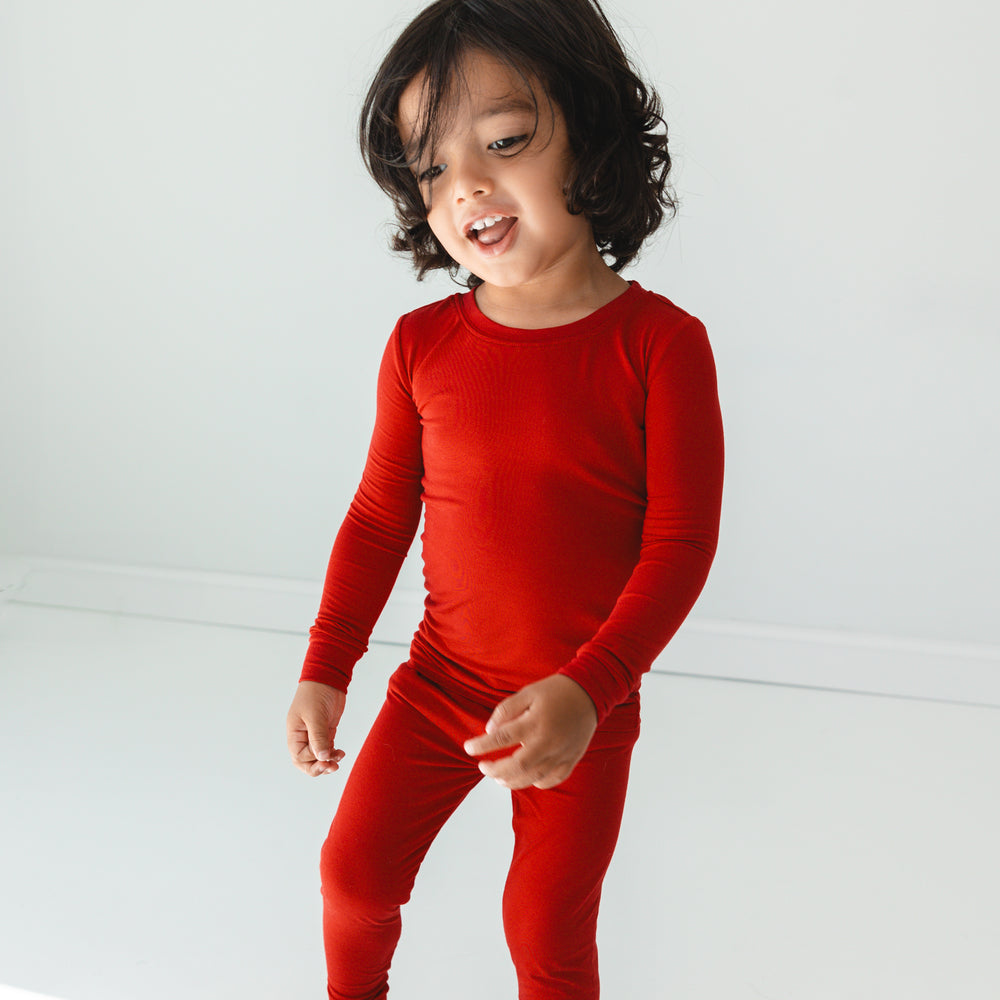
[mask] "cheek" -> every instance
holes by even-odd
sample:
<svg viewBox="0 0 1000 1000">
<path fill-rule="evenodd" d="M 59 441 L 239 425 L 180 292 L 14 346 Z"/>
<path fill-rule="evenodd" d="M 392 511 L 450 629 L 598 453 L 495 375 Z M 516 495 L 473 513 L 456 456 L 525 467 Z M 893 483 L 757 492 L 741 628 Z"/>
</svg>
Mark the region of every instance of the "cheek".
<svg viewBox="0 0 1000 1000">
<path fill-rule="evenodd" d="M 568 214 L 568 208 L 567 195 L 572 176 L 573 165 L 571 160 L 560 158 L 549 162 L 545 171 L 539 171 L 534 183 L 534 190 L 545 193 L 544 197 L 549 214 L 559 215 Z"/>
<path fill-rule="evenodd" d="M 458 253 L 462 252 L 464 244 L 457 234 L 447 224 L 444 213 L 436 213 L 433 209 L 427 213 L 427 222 L 438 241 L 453 257 Z"/>
<path fill-rule="evenodd" d="M 445 241 L 442 239 L 443 231 L 442 221 L 439 214 L 432 210 L 428 211 L 426 216 L 428 224 L 434 234 L 441 243 Z"/>
</svg>

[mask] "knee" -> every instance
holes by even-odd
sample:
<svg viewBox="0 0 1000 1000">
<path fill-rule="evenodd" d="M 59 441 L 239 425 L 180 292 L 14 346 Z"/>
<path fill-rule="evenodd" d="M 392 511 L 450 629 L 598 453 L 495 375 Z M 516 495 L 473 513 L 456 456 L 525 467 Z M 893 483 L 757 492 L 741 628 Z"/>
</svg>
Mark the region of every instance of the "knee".
<svg viewBox="0 0 1000 1000">
<path fill-rule="evenodd" d="M 531 967 L 534 962 L 557 967 L 573 966 L 589 968 L 596 954 L 596 930 L 600 891 L 584 894 L 562 893 L 550 886 L 548 891 L 537 889 L 527 893 L 509 887 L 503 899 L 503 921 L 508 947 L 515 964 L 520 969 Z"/>
<path fill-rule="evenodd" d="M 376 919 L 394 914 L 409 897 L 409 886 L 393 872 L 387 860 L 370 847 L 343 844 L 331 833 L 323 845 L 320 858 L 321 887 L 325 903 L 342 912 L 350 912 Z"/>
</svg>

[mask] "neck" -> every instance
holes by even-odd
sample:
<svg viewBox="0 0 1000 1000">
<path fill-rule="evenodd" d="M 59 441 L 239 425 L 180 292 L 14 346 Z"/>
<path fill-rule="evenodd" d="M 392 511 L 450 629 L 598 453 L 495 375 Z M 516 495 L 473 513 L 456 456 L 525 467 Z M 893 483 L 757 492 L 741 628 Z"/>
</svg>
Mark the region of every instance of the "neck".
<svg viewBox="0 0 1000 1000">
<path fill-rule="evenodd" d="M 609 268 L 594 246 L 593 252 L 575 266 L 555 269 L 528 282 L 514 286 L 500 286 L 484 283 L 476 289 L 476 301 L 480 311 L 490 319 L 502 325 L 522 329 L 540 329 L 568 324 L 585 317 L 619 296 L 628 288 L 628 282 Z"/>
</svg>

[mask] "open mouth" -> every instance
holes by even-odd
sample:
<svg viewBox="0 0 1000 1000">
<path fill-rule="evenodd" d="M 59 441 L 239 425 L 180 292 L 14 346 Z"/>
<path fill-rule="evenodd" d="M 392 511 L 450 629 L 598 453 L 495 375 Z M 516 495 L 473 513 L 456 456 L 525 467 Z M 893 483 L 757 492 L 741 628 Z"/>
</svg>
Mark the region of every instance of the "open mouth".
<svg viewBox="0 0 1000 1000">
<path fill-rule="evenodd" d="M 502 241 L 516 222 L 518 217 L 510 217 L 496 215 L 484 217 L 472 224 L 467 233 L 467 238 L 487 246 L 493 245 Z"/>
</svg>

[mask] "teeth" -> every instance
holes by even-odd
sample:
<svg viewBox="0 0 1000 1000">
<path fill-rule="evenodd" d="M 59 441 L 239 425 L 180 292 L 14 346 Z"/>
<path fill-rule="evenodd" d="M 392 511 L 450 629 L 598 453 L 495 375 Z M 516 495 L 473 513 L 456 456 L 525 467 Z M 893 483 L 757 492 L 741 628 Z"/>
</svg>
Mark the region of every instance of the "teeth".
<svg viewBox="0 0 1000 1000">
<path fill-rule="evenodd" d="M 472 224 L 470 228 L 473 231 L 479 232 L 486 228 L 491 227 L 503 219 L 504 216 L 499 215 L 484 218 Z"/>
</svg>

